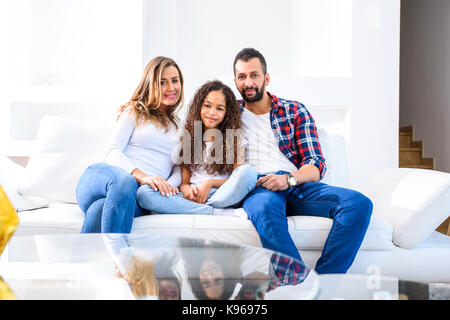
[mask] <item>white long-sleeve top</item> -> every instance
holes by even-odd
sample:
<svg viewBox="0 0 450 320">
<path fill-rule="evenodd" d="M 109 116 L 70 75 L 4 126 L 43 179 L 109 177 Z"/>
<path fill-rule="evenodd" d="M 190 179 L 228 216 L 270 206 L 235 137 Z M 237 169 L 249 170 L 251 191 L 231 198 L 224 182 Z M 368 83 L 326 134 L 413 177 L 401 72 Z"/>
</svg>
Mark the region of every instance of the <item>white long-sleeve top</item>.
<svg viewBox="0 0 450 320">
<path fill-rule="evenodd" d="M 179 167 L 174 167 L 174 163 L 172 157 L 172 153 L 178 141 L 177 129 L 171 124 L 166 133 L 164 128 L 157 127 L 152 123 L 148 121 L 139 126 L 135 126 L 134 116 L 127 112 L 124 112 L 113 128 L 107 144 L 103 161 L 109 164 L 122 168 L 130 173 L 137 168 L 150 176 L 159 176 L 165 179 L 174 187 L 178 187 L 181 182 L 181 176 Z"/>
</svg>

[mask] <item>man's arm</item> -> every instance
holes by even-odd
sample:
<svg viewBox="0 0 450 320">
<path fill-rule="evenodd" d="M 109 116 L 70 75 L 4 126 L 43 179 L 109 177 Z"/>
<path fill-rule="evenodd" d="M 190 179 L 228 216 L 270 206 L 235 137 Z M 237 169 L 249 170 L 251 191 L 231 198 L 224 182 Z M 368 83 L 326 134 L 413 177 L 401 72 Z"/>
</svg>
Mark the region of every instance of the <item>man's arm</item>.
<svg viewBox="0 0 450 320">
<path fill-rule="evenodd" d="M 309 164 L 305 164 L 298 170 L 294 172 L 292 172 L 293 176 L 297 179 L 297 184 L 301 184 L 309 182 L 318 182 L 320 179 L 320 172 L 318 168 L 314 165 Z"/>
<path fill-rule="evenodd" d="M 294 138 L 302 160 L 300 164 L 300 168 L 292 173 L 297 181 L 297 185 L 309 182 L 318 182 L 324 175 L 326 170 L 325 159 L 323 156 L 318 137 L 317 129 L 314 120 L 306 108 L 300 103 L 296 112 L 296 116 L 294 121 L 295 127 L 295 133 Z M 286 190 L 289 186 L 286 175 L 270 174 L 257 180 L 257 186 L 261 186 L 271 191 Z"/>
<path fill-rule="evenodd" d="M 311 115 L 303 105 L 299 103 L 296 116 L 294 121 L 295 125 L 295 133 L 294 138 L 301 157 L 300 170 L 296 171 L 297 173 L 306 165 L 313 165 L 319 170 L 319 178 L 317 181 L 324 177 L 326 170 L 325 158 L 324 158 L 318 137 L 317 128 Z M 298 182 L 300 177 L 294 174 Z"/>
</svg>

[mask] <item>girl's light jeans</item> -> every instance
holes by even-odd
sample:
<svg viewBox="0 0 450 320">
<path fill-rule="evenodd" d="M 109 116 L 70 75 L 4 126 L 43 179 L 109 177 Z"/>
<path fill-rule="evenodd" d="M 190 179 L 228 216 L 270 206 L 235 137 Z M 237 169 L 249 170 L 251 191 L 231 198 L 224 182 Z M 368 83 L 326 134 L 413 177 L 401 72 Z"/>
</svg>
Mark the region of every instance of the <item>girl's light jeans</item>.
<svg viewBox="0 0 450 320">
<path fill-rule="evenodd" d="M 224 208 L 238 205 L 247 195 L 251 191 L 255 188 L 257 177 L 257 172 L 251 165 L 242 165 L 235 169 L 227 181 L 218 189 L 212 188 L 205 204 L 201 204 L 185 199 L 181 192 L 176 195 L 167 197 L 160 194 L 159 191 L 155 191 L 148 185 L 143 185 L 138 189 L 137 196 L 137 200 L 140 206 L 147 210 L 162 214 L 195 214 L 212 215 L 214 208 Z"/>
</svg>

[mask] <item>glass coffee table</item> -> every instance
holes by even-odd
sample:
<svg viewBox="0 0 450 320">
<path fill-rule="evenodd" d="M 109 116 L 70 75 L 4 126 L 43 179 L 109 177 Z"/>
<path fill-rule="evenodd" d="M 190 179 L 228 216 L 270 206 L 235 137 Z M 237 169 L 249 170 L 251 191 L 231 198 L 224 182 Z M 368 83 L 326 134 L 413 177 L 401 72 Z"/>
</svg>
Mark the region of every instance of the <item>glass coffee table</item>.
<svg viewBox="0 0 450 320">
<path fill-rule="evenodd" d="M 19 299 L 89 300 L 93 299 L 120 300 L 146 299 L 175 300 L 299 300 L 318 299 L 321 293 L 319 277 L 314 271 L 301 262 L 285 255 L 258 247 L 234 245 L 195 239 L 141 235 L 101 234 L 69 234 L 62 235 L 13 236 L 0 263 L 0 274 L 14 295 Z"/>
</svg>

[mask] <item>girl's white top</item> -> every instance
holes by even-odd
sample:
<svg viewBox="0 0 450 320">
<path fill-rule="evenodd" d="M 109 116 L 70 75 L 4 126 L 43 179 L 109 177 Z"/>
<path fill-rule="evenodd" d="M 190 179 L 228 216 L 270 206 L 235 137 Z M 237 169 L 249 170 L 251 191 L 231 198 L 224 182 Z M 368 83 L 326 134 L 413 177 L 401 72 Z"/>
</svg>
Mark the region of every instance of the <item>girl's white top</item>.
<svg viewBox="0 0 450 320">
<path fill-rule="evenodd" d="M 230 175 L 210 174 L 205 170 L 205 168 L 203 164 L 199 169 L 191 173 L 190 183 L 193 185 L 199 185 L 208 179 L 228 179 Z M 211 149 L 213 146 L 213 142 L 205 142 L 206 147 L 203 153 L 203 158 L 206 163 L 209 154 L 211 154 Z"/>
<path fill-rule="evenodd" d="M 128 112 L 124 112 L 113 128 L 107 144 L 105 155 L 103 161 L 109 164 L 122 168 L 130 173 L 137 168 L 150 176 L 159 176 L 165 179 L 173 186 L 178 187 L 181 181 L 180 171 L 178 167 L 174 167 L 174 163 L 172 159 L 172 153 L 178 141 L 177 136 L 177 130 L 172 124 L 167 131 L 164 128 L 156 127 L 152 122 L 148 121 L 136 127 L 134 120 L 134 116 Z"/>
</svg>

